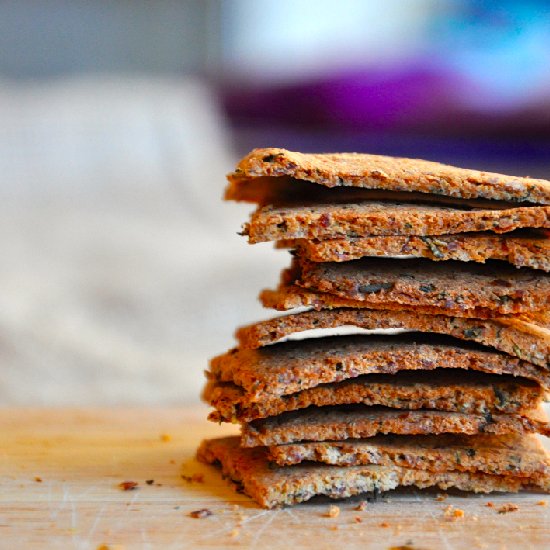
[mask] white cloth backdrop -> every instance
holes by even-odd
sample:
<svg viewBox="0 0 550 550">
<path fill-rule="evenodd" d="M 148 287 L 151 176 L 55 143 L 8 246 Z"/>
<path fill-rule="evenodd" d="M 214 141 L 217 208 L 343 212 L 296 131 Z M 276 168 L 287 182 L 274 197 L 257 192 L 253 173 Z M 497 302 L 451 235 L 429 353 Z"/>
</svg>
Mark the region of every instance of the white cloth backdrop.
<svg viewBox="0 0 550 550">
<path fill-rule="evenodd" d="M 210 89 L 198 81 L 93 78 L 36 85 L 0 83 L 0 405 L 99 405 L 180 404 L 197 401 L 208 357 L 232 347 L 235 326 L 270 315 L 257 304 L 257 291 L 276 282 L 279 269 L 289 261 L 286 254 L 264 244 L 251 247 L 236 234 L 250 207 L 221 202 L 225 174 L 235 163 L 222 117 Z"/>
</svg>

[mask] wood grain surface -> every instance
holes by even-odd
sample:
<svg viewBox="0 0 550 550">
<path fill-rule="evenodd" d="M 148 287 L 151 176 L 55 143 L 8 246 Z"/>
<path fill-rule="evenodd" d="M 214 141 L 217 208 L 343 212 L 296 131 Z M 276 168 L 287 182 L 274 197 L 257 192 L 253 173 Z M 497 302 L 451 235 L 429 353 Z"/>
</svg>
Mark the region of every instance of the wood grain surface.
<svg viewBox="0 0 550 550">
<path fill-rule="evenodd" d="M 550 498 L 540 494 L 481 496 L 451 495 L 441 502 L 435 492 L 406 491 L 389 493 L 375 502 L 368 502 L 363 512 L 355 510 L 361 499 L 338 502 L 339 517 L 328 517 L 329 502 L 323 501 L 272 511 L 263 510 L 245 496 L 236 493 L 214 468 L 198 464 L 194 459 L 194 452 L 201 438 L 234 433 L 235 427 L 219 426 L 204 421 L 206 408 L 196 407 L 192 409 L 134 409 L 79 410 L 65 409 L 0 409 L 1 444 L 0 463 L 0 548 L 41 548 L 110 549 L 248 548 L 346 548 L 389 549 L 394 548 L 437 549 L 550 548 Z M 194 519 L 189 514 L 205 507 L 213 513 L 208 518 Z M 503 514 L 497 512 L 505 503 L 515 503 L 520 509 Z M 118 485 L 125 481 L 137 482 L 137 489 L 125 491 Z M 454 517 L 454 509 L 464 510 L 464 517 Z M 181 477 L 199 474 L 192 482 Z"/>
</svg>

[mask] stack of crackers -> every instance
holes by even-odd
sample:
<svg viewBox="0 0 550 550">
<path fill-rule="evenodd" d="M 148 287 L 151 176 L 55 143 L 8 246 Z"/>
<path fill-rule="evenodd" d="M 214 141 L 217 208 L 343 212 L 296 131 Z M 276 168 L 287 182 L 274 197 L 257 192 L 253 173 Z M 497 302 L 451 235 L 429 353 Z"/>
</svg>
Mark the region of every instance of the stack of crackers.
<svg viewBox="0 0 550 550">
<path fill-rule="evenodd" d="M 305 155 L 280 149 L 257 149 L 241 160 L 230 179 L 225 198 L 259 204 L 243 231 L 251 243 L 270 241 L 293 252 L 291 264 L 282 274 L 278 288 L 261 292 L 262 305 L 281 311 L 299 309 L 237 330 L 239 346 L 211 361 L 203 397 L 214 408 L 209 420 L 242 424 L 241 436 L 204 441 L 197 453 L 202 461 L 221 464 L 224 472 L 264 507 L 293 504 L 321 495 L 336 498 L 409 486 L 482 492 L 550 489 L 550 459 L 535 434 L 550 434 L 542 406 L 550 380 L 550 240 L 545 229 L 550 228 L 550 182 L 456 168 L 432 162 L 358 154 Z"/>
</svg>

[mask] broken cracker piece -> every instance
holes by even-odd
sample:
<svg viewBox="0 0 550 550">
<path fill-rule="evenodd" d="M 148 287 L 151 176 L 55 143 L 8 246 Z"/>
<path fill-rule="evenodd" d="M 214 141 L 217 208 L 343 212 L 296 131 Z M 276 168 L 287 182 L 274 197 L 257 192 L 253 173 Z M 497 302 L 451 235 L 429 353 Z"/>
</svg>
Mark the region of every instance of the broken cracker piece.
<svg viewBox="0 0 550 550">
<path fill-rule="evenodd" d="M 357 153 L 312 154 L 291 151 L 281 148 L 262 148 L 253 150 L 239 161 L 234 172 L 228 175 L 229 184 L 225 193 L 225 199 L 263 202 L 265 189 L 256 185 L 259 179 L 270 189 L 282 179 L 287 179 L 289 187 L 299 185 L 301 181 L 310 182 L 320 187 L 341 188 L 380 189 L 394 191 L 415 192 L 467 199 L 478 198 L 516 202 L 528 202 L 540 204 L 550 204 L 550 182 L 545 180 L 513 176 L 456 167 L 430 161 Z"/>
<path fill-rule="evenodd" d="M 270 466 L 266 450 L 262 448 L 248 449 L 240 448 L 238 436 L 203 441 L 196 455 L 202 462 L 221 465 L 223 474 L 242 484 L 244 491 L 262 506 L 268 508 L 299 503 L 306 501 L 317 495 L 323 495 L 333 498 L 344 498 L 372 491 L 387 491 L 399 486 L 434 487 L 444 490 L 453 487 L 462 490 L 480 492 L 503 491 L 516 491 L 529 484 L 520 478 L 513 476 L 500 476 L 459 472 L 438 473 L 395 467 L 385 467 L 373 465 L 363 466 L 340 467 L 321 465 L 302 465 L 279 468 Z"/>
</svg>

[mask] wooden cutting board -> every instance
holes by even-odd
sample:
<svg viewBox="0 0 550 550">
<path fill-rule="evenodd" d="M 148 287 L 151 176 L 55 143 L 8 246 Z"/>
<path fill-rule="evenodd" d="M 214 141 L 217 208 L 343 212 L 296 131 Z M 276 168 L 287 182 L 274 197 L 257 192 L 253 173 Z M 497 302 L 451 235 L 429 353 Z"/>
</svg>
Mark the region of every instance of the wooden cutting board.
<svg viewBox="0 0 550 550">
<path fill-rule="evenodd" d="M 398 548 L 437 549 L 550 548 L 550 498 L 539 494 L 491 496 L 450 496 L 444 501 L 436 501 L 436 493 L 409 491 L 391 494 L 367 505 L 365 511 L 355 511 L 358 500 L 338 503 L 341 512 L 337 518 L 327 518 L 328 503 L 324 502 L 271 511 L 261 509 L 244 495 L 236 494 L 221 477 L 216 469 L 199 464 L 194 459 L 194 452 L 201 438 L 235 432 L 235 427 L 218 426 L 205 421 L 206 408 L 189 409 L 111 410 L 1 410 L 0 497 L 0 549 L 71 548 L 80 550 L 104 548 L 148 549 L 215 548 L 332 548 L 393 549 Z M 449 519 L 443 510 L 450 505 L 464 511 L 464 518 Z M 214 514 L 204 519 L 192 519 L 188 513 L 206 507 Z M 517 511 L 499 515 L 498 508 L 509 501 L 518 505 Z M 136 490 L 124 491 L 118 486 L 123 481 L 138 482 Z M 204 481 L 185 481 L 181 475 L 204 474 Z"/>
</svg>

